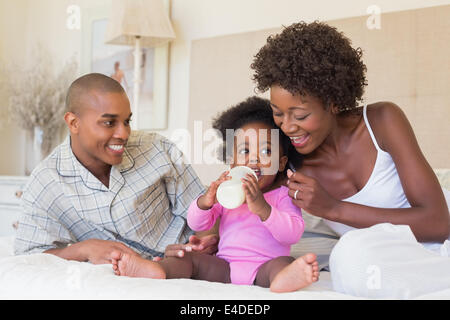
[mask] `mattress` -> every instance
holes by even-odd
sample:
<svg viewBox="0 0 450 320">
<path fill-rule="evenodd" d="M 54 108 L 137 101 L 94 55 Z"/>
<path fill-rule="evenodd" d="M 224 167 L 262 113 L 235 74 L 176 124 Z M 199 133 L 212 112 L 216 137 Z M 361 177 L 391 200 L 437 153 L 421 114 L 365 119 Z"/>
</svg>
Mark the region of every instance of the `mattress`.
<svg viewBox="0 0 450 320">
<path fill-rule="evenodd" d="M 304 300 L 330 299 L 335 300 L 362 299 L 333 291 L 330 272 L 321 272 L 319 281 L 304 289 L 290 293 L 272 293 L 269 289 L 256 286 L 234 285 L 187 279 L 177 279 L 163 280 L 122 277 L 114 275 L 111 265 L 95 265 L 84 262 L 68 261 L 50 254 L 37 254 L 17 256 L 13 256 L 13 237 L 0 238 L 0 299 L 103 299 L 126 300 L 134 299 L 165 300 Z M 419 297 L 418 299 L 450 299 L 450 289 Z"/>
<path fill-rule="evenodd" d="M 304 299 L 355 299 L 357 298 L 332 291 L 330 272 L 321 272 L 320 280 L 307 288 L 296 292 L 279 294 L 270 292 L 269 289 L 256 286 L 250 286 L 216 283 L 198 280 L 182 279 L 157 280 L 151 279 L 122 277 L 114 275 L 111 265 L 95 265 L 83 262 L 68 261 L 49 254 L 37 254 L 17 256 L 13 256 L 13 238 L 0 238 L 0 299 L 146 299 L 169 300 L 247 300 Z"/>
</svg>

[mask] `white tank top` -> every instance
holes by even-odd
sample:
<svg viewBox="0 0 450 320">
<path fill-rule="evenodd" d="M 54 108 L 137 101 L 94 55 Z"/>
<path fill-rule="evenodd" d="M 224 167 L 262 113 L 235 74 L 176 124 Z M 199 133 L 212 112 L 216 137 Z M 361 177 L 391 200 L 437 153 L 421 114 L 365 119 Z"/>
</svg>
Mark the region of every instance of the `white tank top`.
<svg viewBox="0 0 450 320">
<path fill-rule="evenodd" d="M 367 106 L 363 107 L 363 117 L 373 143 L 377 151 L 377 156 L 375 164 L 370 177 L 365 186 L 358 192 L 352 196 L 342 200 L 349 202 L 372 207 L 385 208 L 407 208 L 411 207 L 406 197 L 394 162 L 390 154 L 384 151 L 379 147 L 372 130 L 367 117 Z M 344 224 L 324 219 L 325 223 L 332 229 L 341 236 L 347 232 L 355 229 L 355 228 Z"/>
</svg>

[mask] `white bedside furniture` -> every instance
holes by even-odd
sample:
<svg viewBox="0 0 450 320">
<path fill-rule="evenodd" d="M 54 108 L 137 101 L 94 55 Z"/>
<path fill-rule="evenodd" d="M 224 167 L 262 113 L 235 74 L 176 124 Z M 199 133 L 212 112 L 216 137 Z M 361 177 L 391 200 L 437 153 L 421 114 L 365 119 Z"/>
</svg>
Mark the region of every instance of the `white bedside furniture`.
<svg viewBox="0 0 450 320">
<path fill-rule="evenodd" d="M 0 237 L 9 236 L 13 236 L 15 232 L 16 224 L 21 213 L 20 198 L 22 194 L 22 191 L 29 177 L 23 176 L 0 176 Z"/>
</svg>

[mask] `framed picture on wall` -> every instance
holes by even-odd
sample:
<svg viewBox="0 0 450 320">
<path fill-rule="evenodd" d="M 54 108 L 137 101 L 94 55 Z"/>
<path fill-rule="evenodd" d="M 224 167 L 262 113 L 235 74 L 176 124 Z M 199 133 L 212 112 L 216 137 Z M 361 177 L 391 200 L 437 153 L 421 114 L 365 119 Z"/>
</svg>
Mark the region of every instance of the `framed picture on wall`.
<svg viewBox="0 0 450 320">
<path fill-rule="evenodd" d="M 110 8 L 106 6 L 99 8 L 88 9 L 82 12 L 82 34 L 81 73 L 85 74 L 93 72 L 104 74 L 117 80 L 124 88 L 133 105 L 134 67 L 134 48 L 129 46 L 105 44 Z M 141 54 L 141 80 L 138 113 L 138 118 L 132 117 L 137 124 L 137 130 L 162 130 L 167 128 L 168 80 L 169 44 L 155 48 L 143 48 Z"/>
</svg>

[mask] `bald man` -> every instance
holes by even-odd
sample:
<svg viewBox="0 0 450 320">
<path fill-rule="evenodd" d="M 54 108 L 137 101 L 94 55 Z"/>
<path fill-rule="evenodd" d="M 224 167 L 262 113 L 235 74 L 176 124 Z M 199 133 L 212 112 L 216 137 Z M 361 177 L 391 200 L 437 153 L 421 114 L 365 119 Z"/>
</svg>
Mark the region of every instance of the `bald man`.
<svg viewBox="0 0 450 320">
<path fill-rule="evenodd" d="M 19 222 L 15 242 L 15 254 L 50 253 L 69 260 L 88 261 L 97 264 L 111 263 L 111 252 L 117 250 L 150 258 L 163 256 L 166 246 L 175 243 L 186 243 L 192 232 L 186 224 L 186 213 L 191 202 L 204 192 L 204 187 L 191 167 L 183 163 L 182 154 L 173 143 L 155 133 L 131 132 L 130 128 L 131 114 L 129 101 L 121 85 L 111 78 L 100 74 L 88 74 L 76 80 L 69 89 L 66 101 L 67 112 L 64 118 L 70 132 L 66 140 L 33 170 L 22 197 L 24 212 Z"/>
</svg>

